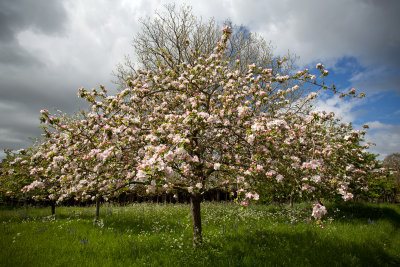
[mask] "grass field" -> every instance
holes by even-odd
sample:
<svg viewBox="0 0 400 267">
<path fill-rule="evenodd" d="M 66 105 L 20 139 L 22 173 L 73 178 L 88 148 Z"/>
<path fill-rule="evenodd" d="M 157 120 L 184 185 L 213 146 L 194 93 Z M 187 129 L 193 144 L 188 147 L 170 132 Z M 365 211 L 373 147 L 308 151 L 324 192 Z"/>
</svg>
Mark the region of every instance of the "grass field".
<svg viewBox="0 0 400 267">
<path fill-rule="evenodd" d="M 188 205 L 178 204 L 162 205 L 143 203 L 123 207 L 103 205 L 100 212 L 101 222 L 93 225 L 94 207 L 56 207 L 56 216 L 49 216 L 51 208 L 0 208 L 0 266 L 400 266 L 400 206 L 393 204 L 375 204 L 327 205 L 328 213 L 320 224 L 310 218 L 311 207 L 304 204 L 297 204 L 292 210 L 287 206 L 254 205 L 243 209 L 231 203 L 202 203 L 202 217 L 204 245 L 194 250 L 192 243 L 192 225 Z"/>
</svg>

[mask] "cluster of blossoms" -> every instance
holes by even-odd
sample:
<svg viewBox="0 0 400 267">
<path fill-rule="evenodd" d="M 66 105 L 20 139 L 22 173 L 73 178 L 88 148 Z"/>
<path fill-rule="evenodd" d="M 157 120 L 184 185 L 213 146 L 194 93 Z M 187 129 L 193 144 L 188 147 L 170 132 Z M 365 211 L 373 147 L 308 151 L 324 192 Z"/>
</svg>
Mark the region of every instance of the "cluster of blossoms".
<svg viewBox="0 0 400 267">
<path fill-rule="evenodd" d="M 326 207 L 320 204 L 316 203 L 317 204 L 313 204 L 313 208 L 312 215 L 315 219 L 321 219 L 326 213 L 327 215 L 327 212 Z"/>
</svg>

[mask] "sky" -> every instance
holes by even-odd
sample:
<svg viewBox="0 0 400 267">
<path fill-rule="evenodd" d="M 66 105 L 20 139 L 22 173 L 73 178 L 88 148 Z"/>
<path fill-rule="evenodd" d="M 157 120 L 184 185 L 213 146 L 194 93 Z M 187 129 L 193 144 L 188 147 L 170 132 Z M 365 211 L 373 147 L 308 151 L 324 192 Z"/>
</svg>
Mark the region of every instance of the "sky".
<svg viewBox="0 0 400 267">
<path fill-rule="evenodd" d="M 112 81 L 116 65 L 124 61 L 125 56 L 133 56 L 132 39 L 141 29 L 140 18 L 153 17 L 155 10 L 163 11 L 164 5 L 174 1 L 144 0 L 0 0 L 0 159 L 5 157 L 3 150 L 9 148 L 15 150 L 33 145 L 31 139 L 41 135 L 39 118 L 41 109 L 47 109 L 51 112 L 58 110 L 71 114 L 81 108 L 85 108 L 85 102 L 77 97 L 78 87 L 89 89 L 104 85 L 111 91 L 117 87 Z M 370 126 L 366 139 L 376 145 L 370 148 L 371 153 L 379 154 L 381 159 L 392 153 L 400 153 L 400 33 L 399 29 L 400 23 L 400 1 L 394 0 L 301 0 L 258 0 L 213 0 L 191 1 L 180 0 L 174 2 L 178 5 L 185 4 L 192 6 L 194 14 L 208 20 L 211 16 L 221 23 L 227 19 L 238 25 L 243 25 L 251 31 L 259 34 L 272 43 L 275 55 L 284 55 L 289 51 L 299 56 L 298 69 L 315 68 L 315 64 L 321 62 L 329 71 L 327 82 L 344 91 L 356 88 L 358 92 L 365 92 L 367 96 L 363 99 L 341 100 L 334 96 L 322 93 L 315 104 L 317 109 L 335 112 L 344 121 L 353 123 L 354 128 L 360 129 L 364 123 Z"/>
</svg>

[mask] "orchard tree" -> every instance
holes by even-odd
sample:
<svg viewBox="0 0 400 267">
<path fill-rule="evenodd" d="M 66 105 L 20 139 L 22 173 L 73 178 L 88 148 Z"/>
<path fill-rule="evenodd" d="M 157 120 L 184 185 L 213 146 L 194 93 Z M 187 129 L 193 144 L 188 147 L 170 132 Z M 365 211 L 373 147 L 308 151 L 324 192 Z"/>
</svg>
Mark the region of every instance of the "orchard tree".
<svg viewBox="0 0 400 267">
<path fill-rule="evenodd" d="M 96 202 L 95 221 L 99 219 L 100 203 L 102 199 L 106 200 L 110 197 L 115 197 L 127 190 L 129 185 L 143 183 L 133 179 L 133 174 L 136 169 L 139 155 L 137 150 L 143 145 L 140 137 L 144 135 L 136 118 L 126 117 L 122 115 L 129 107 L 120 105 L 121 97 L 106 96 L 106 89 L 101 86 L 99 91 L 95 90 L 88 92 L 83 89 L 79 90 L 79 95 L 87 100 L 91 106 L 91 110 L 81 113 L 81 119 L 68 120 L 55 116 L 51 116 L 47 110 L 42 110 L 41 121 L 47 125 L 43 127 L 47 139 L 42 148 L 31 160 L 31 173 L 38 177 L 37 182 L 25 187 L 26 191 L 45 188 L 49 190 L 49 198 L 59 202 L 71 198 L 84 201 L 90 200 Z M 44 168 L 38 165 L 38 160 L 46 163 Z M 96 97 L 102 100 L 97 102 Z"/>
<path fill-rule="evenodd" d="M 360 144 L 366 131 L 353 130 L 350 124 L 339 123 L 333 113 L 319 112 L 312 112 L 307 116 L 300 116 L 292 114 L 274 122 L 275 127 L 260 126 L 258 131 L 254 126 L 252 141 L 256 143 L 260 151 L 257 157 L 257 161 L 259 172 L 262 176 L 262 166 L 269 165 L 268 175 L 272 181 L 276 180 L 276 184 L 272 186 L 276 192 L 276 197 L 289 199 L 292 206 L 294 198 L 301 199 L 314 199 L 319 201 L 323 199 L 340 197 L 347 201 L 355 195 L 368 190 L 366 186 L 369 178 L 369 174 L 378 168 L 377 162 L 365 150 L 369 145 L 361 146 Z M 272 188 L 264 184 L 272 182 L 268 180 L 261 184 L 261 188 Z M 271 154 L 264 154 L 268 150 Z"/>
<path fill-rule="evenodd" d="M 136 176 L 139 180 L 154 183 L 158 186 L 187 190 L 190 195 L 195 246 L 202 241 L 201 232 L 200 199 L 201 194 L 215 186 L 215 177 L 225 178 L 217 182 L 237 188 L 237 193 L 248 199 L 257 200 L 259 196 L 254 185 L 269 178 L 274 184 L 283 182 L 291 176 L 286 173 L 288 167 L 280 160 L 291 156 L 296 150 L 291 143 L 280 139 L 282 132 L 292 133 L 290 142 L 297 143 L 302 141 L 296 134 L 296 127 L 302 129 L 302 135 L 311 137 L 304 140 L 309 148 L 315 149 L 314 133 L 310 128 L 314 127 L 313 122 L 296 113 L 282 112 L 282 108 L 290 102 L 286 97 L 290 92 L 300 90 L 298 86 L 276 91 L 274 85 L 293 80 L 314 84 L 315 76 L 310 74 L 308 69 L 293 74 L 283 76 L 270 69 L 266 69 L 253 64 L 249 65 L 246 73 L 240 72 L 240 60 L 236 61 L 236 69 L 232 68 L 224 56 L 231 31 L 230 27 L 224 27 L 222 38 L 212 54 L 207 57 L 200 57 L 192 64 L 182 63 L 173 69 L 161 64 L 158 72 L 144 71 L 134 78 L 127 80 L 128 88 L 120 93 L 129 101 L 130 109 L 145 111 L 140 119 L 149 131 L 146 137 L 147 143 L 142 157 L 138 165 Z M 322 166 L 327 165 L 322 155 L 315 157 L 315 150 L 311 153 L 299 156 L 300 161 L 293 172 L 303 172 L 311 169 L 316 171 L 311 175 L 317 175 L 323 172 Z M 347 180 L 341 182 L 345 176 L 339 176 L 337 183 L 331 186 L 348 198 L 352 197 L 346 184 Z M 320 63 L 317 67 L 323 77 L 328 74 Z M 315 98 L 317 93 L 312 93 L 307 99 Z M 155 189 L 155 185 L 149 184 L 149 190 Z M 297 123 L 287 124 L 291 120 L 297 120 Z M 348 95 L 355 95 L 355 91 L 351 90 Z M 218 173 L 225 174 L 218 177 Z M 319 134 L 324 134 L 320 129 Z"/>
<path fill-rule="evenodd" d="M 41 144 L 36 147 L 34 154 L 32 152 L 28 162 L 29 174 L 36 181 L 22 188 L 22 190 L 26 195 L 31 195 L 35 200 L 48 202 L 51 206 L 52 215 L 54 215 L 57 202 L 59 203 L 63 201 L 65 196 L 62 192 L 63 174 L 64 170 L 60 168 L 60 163 L 63 157 L 60 155 L 69 153 L 65 149 L 62 142 L 57 142 L 61 137 L 67 134 L 57 127 L 52 131 L 48 129 L 57 124 L 63 125 L 63 129 L 65 130 L 69 128 L 64 125 L 74 125 L 81 115 L 77 114 L 70 116 L 59 111 L 57 111 L 57 118 L 48 116 L 48 110 L 41 110 L 42 115 L 41 122 L 46 122 L 49 127 L 41 126 L 44 132 L 42 138 L 36 140 Z"/>
<path fill-rule="evenodd" d="M 24 186 L 30 184 L 35 180 L 29 175 L 29 166 L 28 162 L 30 159 L 32 153 L 32 149 L 21 149 L 17 151 L 13 151 L 9 149 L 5 149 L 6 158 L 1 162 L 0 183 L 0 198 L 3 202 L 8 199 L 16 200 L 17 201 L 26 200 L 26 196 L 20 191 Z"/>
<path fill-rule="evenodd" d="M 194 246 L 202 244 L 202 231 L 200 207 L 201 197 L 207 190 L 222 186 L 235 190 L 243 205 L 259 199 L 258 189 L 267 184 L 280 190 L 279 186 L 293 189 L 289 194 L 295 194 L 304 185 L 301 175 L 307 174 L 313 186 L 322 188 L 320 193 L 332 190 L 346 199 L 352 199 L 352 183 L 363 185 L 351 169 L 334 177 L 324 175 L 332 159 L 339 161 L 342 154 L 358 156 L 347 151 L 354 149 L 350 143 L 357 142 L 359 134 L 339 127 L 330 129 L 324 122 L 331 119 L 332 115 L 290 112 L 282 109 L 292 101 L 287 96 L 300 89 L 298 85 L 281 90 L 275 90 L 279 85 L 286 84 L 308 83 L 319 88 L 327 89 L 307 68 L 292 75 L 282 75 L 272 69 L 249 64 L 245 73 L 241 68 L 240 59 L 232 66 L 225 56 L 232 31 L 229 27 L 224 27 L 222 37 L 210 55 L 198 57 L 190 64 L 186 62 L 171 67 L 161 63 L 157 71 L 147 70 L 141 71 L 126 80 L 127 87 L 115 96 L 107 96 L 105 89 L 89 91 L 80 88 L 78 95 L 89 102 L 91 110 L 83 120 L 70 125 L 65 125 L 44 110 L 42 120 L 54 129 L 54 146 L 50 146 L 46 155 L 51 162 L 46 171 L 57 175 L 61 187 L 59 200 L 68 195 L 80 198 L 106 198 L 111 195 L 117 195 L 128 186 L 135 183 L 144 184 L 149 192 L 155 192 L 159 187 L 168 190 L 181 190 L 190 195 Z M 356 169 L 368 171 L 367 163 L 360 159 Z M 318 63 L 317 68 L 323 78 L 328 72 Z M 317 97 L 317 92 L 306 97 L 307 102 Z M 354 89 L 343 95 L 356 96 Z M 332 131 L 326 141 L 323 136 L 328 130 Z"/>
<path fill-rule="evenodd" d="M 55 215 L 55 202 L 52 197 L 52 193 L 57 191 L 60 188 L 55 188 L 54 184 L 58 184 L 60 180 L 53 178 L 51 184 L 47 179 L 45 185 L 43 182 L 44 176 L 38 174 L 49 164 L 46 158 L 41 157 L 41 151 L 45 148 L 45 143 L 40 144 L 36 144 L 28 149 L 21 149 L 15 152 L 9 150 L 5 150 L 7 157 L 2 163 L 2 172 L 0 178 L 0 190 L 2 199 L 13 199 L 19 201 L 26 201 L 31 199 L 50 204 L 52 214 Z M 34 188 L 36 192 L 31 192 Z"/>
</svg>

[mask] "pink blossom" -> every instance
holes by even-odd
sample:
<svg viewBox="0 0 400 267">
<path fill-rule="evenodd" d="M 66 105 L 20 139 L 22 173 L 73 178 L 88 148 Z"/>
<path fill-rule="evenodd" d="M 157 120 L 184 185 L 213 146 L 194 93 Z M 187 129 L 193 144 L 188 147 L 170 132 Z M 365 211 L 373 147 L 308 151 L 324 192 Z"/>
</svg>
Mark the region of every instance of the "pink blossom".
<svg viewBox="0 0 400 267">
<path fill-rule="evenodd" d="M 312 206 L 314 206 L 313 208 L 312 215 L 315 219 L 319 219 L 324 216 L 324 215 L 328 213 L 327 212 L 326 207 L 317 203 Z"/>
</svg>

